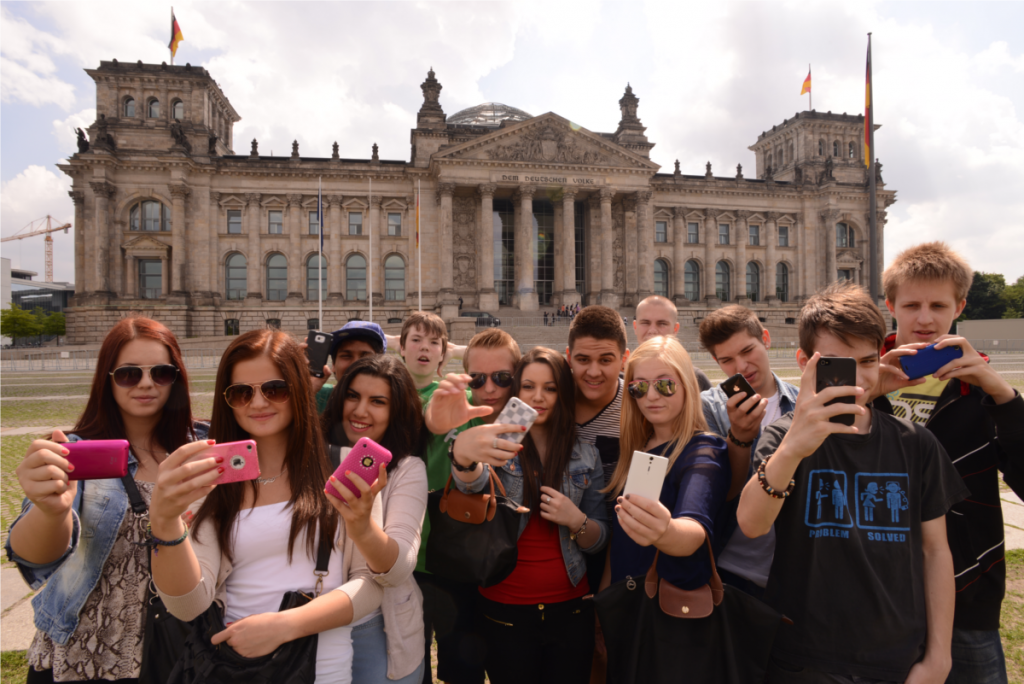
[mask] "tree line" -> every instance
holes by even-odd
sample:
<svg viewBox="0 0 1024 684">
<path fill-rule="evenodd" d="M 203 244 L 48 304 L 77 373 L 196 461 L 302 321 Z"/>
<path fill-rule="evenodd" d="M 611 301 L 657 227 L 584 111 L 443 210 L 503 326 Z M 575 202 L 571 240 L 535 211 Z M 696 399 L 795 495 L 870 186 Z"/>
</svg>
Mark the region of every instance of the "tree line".
<svg viewBox="0 0 1024 684">
<path fill-rule="evenodd" d="M 37 307 L 32 311 L 24 310 L 12 301 L 8 309 L 0 311 L 0 335 L 16 340 L 46 335 L 59 337 L 65 335 L 66 325 L 66 318 L 64 312 L 46 312 L 41 307 Z"/>
</svg>

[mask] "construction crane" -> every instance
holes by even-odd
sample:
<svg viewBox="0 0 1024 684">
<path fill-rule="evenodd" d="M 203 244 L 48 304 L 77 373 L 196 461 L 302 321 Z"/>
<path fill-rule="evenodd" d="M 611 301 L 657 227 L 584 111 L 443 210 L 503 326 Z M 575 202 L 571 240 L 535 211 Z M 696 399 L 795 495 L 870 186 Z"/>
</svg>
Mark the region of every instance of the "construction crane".
<svg viewBox="0 0 1024 684">
<path fill-rule="evenodd" d="M 53 283 L 53 242 L 51 233 L 63 230 L 65 235 L 72 226 L 69 222 L 59 226 L 53 226 L 52 216 L 48 215 L 44 218 L 35 220 L 13 235 L 0 239 L 0 242 L 19 240 L 38 235 L 45 235 L 45 282 Z M 41 227 L 43 221 L 46 221 L 46 228 Z"/>
</svg>

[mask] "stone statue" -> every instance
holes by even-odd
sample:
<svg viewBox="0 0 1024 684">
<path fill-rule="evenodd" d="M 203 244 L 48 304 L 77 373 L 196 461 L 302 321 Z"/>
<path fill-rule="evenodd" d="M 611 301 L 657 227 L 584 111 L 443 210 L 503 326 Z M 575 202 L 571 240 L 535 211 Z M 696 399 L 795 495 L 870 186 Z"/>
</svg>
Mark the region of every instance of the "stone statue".
<svg viewBox="0 0 1024 684">
<path fill-rule="evenodd" d="M 743 178 L 742 168 L 742 164 L 738 164 L 737 167 L 737 171 L 736 176 L 737 180 L 739 180 Z"/>
<path fill-rule="evenodd" d="M 379 161 L 379 156 L 378 152 L 379 150 L 378 146 L 375 142 L 372 146 L 372 161 Z"/>
<path fill-rule="evenodd" d="M 882 178 L 882 163 L 876 158 L 874 163 L 875 171 L 875 176 L 876 184 L 883 184 L 884 182 Z"/>
<path fill-rule="evenodd" d="M 674 164 L 674 175 L 678 176 L 681 175 L 680 164 L 679 160 L 677 159 Z"/>
<path fill-rule="evenodd" d="M 185 134 L 182 125 L 176 121 L 170 125 L 170 132 L 175 144 L 185 149 L 185 153 L 190 155 L 192 151 L 191 145 Z"/>
<path fill-rule="evenodd" d="M 208 141 L 208 155 L 213 156 L 217 154 L 216 148 L 216 144 L 219 139 L 215 134 L 209 134 Z"/>
<path fill-rule="evenodd" d="M 294 158 L 299 158 L 299 145 L 296 140 L 293 139 L 291 156 Z"/>
<path fill-rule="evenodd" d="M 711 175 L 712 177 L 712 166 L 709 160 L 706 164 L 706 176 L 710 177 Z"/>
<path fill-rule="evenodd" d="M 81 128 L 77 128 L 73 130 L 75 130 L 77 137 L 77 145 L 79 153 L 85 153 L 89 151 L 89 143 L 84 132 Z"/>
<path fill-rule="evenodd" d="M 339 144 L 336 142 L 334 142 L 332 148 L 332 159 L 336 160 L 339 159 Z"/>
<path fill-rule="evenodd" d="M 833 158 L 830 156 L 826 158 L 825 167 L 825 171 L 823 180 L 834 180 L 833 171 L 834 165 Z"/>
<path fill-rule="evenodd" d="M 259 157 L 258 150 L 258 141 L 254 138 L 251 143 L 251 148 L 250 157 Z"/>
<path fill-rule="evenodd" d="M 765 179 L 768 180 L 772 179 L 773 175 L 773 171 L 770 161 L 767 165 L 765 173 Z"/>
<path fill-rule="evenodd" d="M 116 150 L 116 144 L 112 135 L 107 132 L 107 122 L 105 114 L 100 113 L 95 125 L 97 130 L 94 146 L 98 149 L 105 149 L 111 151 Z"/>
</svg>

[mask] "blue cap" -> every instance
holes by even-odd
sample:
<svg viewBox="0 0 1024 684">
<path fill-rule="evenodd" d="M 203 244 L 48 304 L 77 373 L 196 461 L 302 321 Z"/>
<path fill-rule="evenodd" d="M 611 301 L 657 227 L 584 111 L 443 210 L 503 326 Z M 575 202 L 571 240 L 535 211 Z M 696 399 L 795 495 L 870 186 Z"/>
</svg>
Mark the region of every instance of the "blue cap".
<svg viewBox="0 0 1024 684">
<path fill-rule="evenodd" d="M 339 345 L 347 340 L 361 340 L 369 344 L 378 353 L 384 353 L 387 349 L 387 340 L 382 328 L 376 323 L 364 321 L 350 321 L 341 328 L 332 333 L 333 341 L 331 351 L 332 357 Z"/>
</svg>

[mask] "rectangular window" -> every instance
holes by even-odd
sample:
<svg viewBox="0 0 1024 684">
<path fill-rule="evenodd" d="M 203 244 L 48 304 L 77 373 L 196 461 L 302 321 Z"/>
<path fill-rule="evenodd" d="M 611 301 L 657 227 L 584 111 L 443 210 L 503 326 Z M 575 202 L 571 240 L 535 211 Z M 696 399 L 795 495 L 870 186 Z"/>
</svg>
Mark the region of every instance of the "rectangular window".
<svg viewBox="0 0 1024 684">
<path fill-rule="evenodd" d="M 514 287 L 515 220 L 513 203 L 509 200 L 495 198 L 493 204 L 492 227 L 492 242 L 494 253 L 494 277 L 495 285 L 499 298 L 499 304 L 505 306 L 511 305 L 513 301 Z"/>
<path fill-rule="evenodd" d="M 690 244 L 699 244 L 699 224 L 695 222 L 692 222 L 687 224 L 687 242 Z"/>
<path fill-rule="evenodd" d="M 729 228 L 730 228 L 728 224 L 719 224 L 719 245 L 727 245 L 730 243 L 729 234 Z"/>
<path fill-rule="evenodd" d="M 317 211 L 310 211 L 308 215 L 308 229 L 310 235 L 319 235 L 320 231 L 320 227 L 318 213 Z"/>
<path fill-rule="evenodd" d="M 225 336 L 235 336 L 239 335 L 239 319 L 224 319 L 224 332 Z"/>
<path fill-rule="evenodd" d="M 227 234 L 242 234 L 242 214 L 241 210 L 227 210 Z"/>
<path fill-rule="evenodd" d="M 749 225 L 749 246 L 759 246 L 760 242 L 760 226 L 756 224 L 751 224 L 753 225 Z"/>
<path fill-rule="evenodd" d="M 143 299 L 158 299 L 162 293 L 162 264 L 161 260 L 153 259 L 140 259 L 138 262 L 139 297 Z"/>
<path fill-rule="evenodd" d="M 789 247 L 789 226 L 778 226 L 778 247 Z"/>
<path fill-rule="evenodd" d="M 283 218 L 282 220 L 283 212 L 281 211 L 268 211 L 268 234 L 283 234 Z"/>
<path fill-rule="evenodd" d="M 349 235 L 362 235 L 363 216 L 362 212 L 349 212 Z"/>
<path fill-rule="evenodd" d="M 400 213 L 388 213 L 388 236 L 401 236 L 402 232 L 402 218 Z"/>
<path fill-rule="evenodd" d="M 655 225 L 655 243 L 667 243 L 667 222 L 663 221 L 657 221 Z"/>
</svg>

